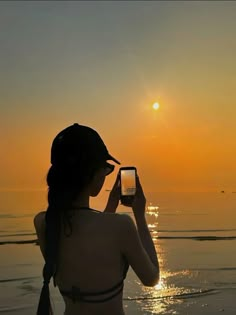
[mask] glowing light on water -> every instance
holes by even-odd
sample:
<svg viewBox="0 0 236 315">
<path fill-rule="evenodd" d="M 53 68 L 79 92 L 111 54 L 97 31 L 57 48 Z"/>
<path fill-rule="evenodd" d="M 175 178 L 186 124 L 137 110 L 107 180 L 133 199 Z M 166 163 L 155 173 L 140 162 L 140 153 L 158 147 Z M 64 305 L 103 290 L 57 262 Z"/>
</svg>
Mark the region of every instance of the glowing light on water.
<svg viewBox="0 0 236 315">
<path fill-rule="evenodd" d="M 158 211 L 159 207 L 155 205 L 152 205 L 151 201 L 150 203 L 146 208 L 148 214 L 157 218 L 159 214 Z"/>
<path fill-rule="evenodd" d="M 162 269 L 163 267 L 163 261 L 164 260 L 160 259 L 161 267 L 161 276 L 159 282 L 155 287 L 151 288 L 145 288 L 144 290 L 149 298 L 148 302 L 142 304 L 142 308 L 145 313 L 147 311 L 153 314 L 168 314 L 171 309 L 171 314 L 175 314 L 176 305 L 184 303 L 182 299 L 178 299 L 178 295 L 188 294 L 191 290 L 181 287 L 177 287 L 172 283 L 171 279 L 174 277 L 178 277 L 183 274 L 183 271 L 179 272 L 173 272 L 166 270 Z M 162 258 L 164 257 L 159 257 Z"/>
<path fill-rule="evenodd" d="M 160 209 L 159 208 L 158 206 L 148 206 L 147 209 L 151 211 L 156 210 Z"/>
<path fill-rule="evenodd" d="M 161 277 L 158 283 L 154 288 L 157 290 L 165 289 L 165 283 L 162 277 Z"/>
<path fill-rule="evenodd" d="M 153 216 L 157 218 L 159 215 L 159 213 L 155 211 L 147 211 L 147 213 L 151 216 Z"/>
<path fill-rule="evenodd" d="M 156 224 L 148 224 L 148 227 L 151 228 L 156 228 Z"/>
</svg>

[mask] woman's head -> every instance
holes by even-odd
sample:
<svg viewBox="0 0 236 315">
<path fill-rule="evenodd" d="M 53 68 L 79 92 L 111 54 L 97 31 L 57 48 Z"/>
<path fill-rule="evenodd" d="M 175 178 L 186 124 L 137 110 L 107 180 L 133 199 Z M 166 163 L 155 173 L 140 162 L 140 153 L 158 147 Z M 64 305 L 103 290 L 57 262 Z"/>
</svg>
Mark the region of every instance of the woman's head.
<svg viewBox="0 0 236 315">
<path fill-rule="evenodd" d="M 62 189 L 72 189 L 73 188 L 81 191 L 85 189 L 89 186 L 91 186 L 91 196 L 94 196 L 98 194 L 101 188 L 105 178 L 115 167 L 106 161 L 111 160 L 119 164 L 120 164 L 115 158 L 110 155 L 104 143 L 98 133 L 94 130 L 88 127 L 77 124 L 73 124 L 60 132 L 53 141 L 51 151 L 51 173 L 48 179 L 48 186 L 55 185 Z"/>
</svg>

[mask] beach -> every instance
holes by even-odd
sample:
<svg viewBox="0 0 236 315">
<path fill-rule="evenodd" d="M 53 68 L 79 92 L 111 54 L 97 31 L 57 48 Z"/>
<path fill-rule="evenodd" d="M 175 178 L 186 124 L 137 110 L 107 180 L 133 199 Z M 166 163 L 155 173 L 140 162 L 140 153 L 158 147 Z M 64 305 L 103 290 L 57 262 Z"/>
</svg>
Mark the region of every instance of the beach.
<svg viewBox="0 0 236 315">
<path fill-rule="evenodd" d="M 236 312 L 235 296 L 236 292 L 236 212 L 236 195 L 231 193 L 222 194 L 218 193 L 148 193 L 146 215 L 159 257 L 161 272 L 161 279 L 159 284 L 153 288 L 144 287 L 130 267 L 125 283 L 124 296 L 124 308 L 127 315 L 142 314 L 170 314 L 193 315 L 201 314 L 206 315 L 222 313 L 232 315 Z M 41 273 L 42 273 L 43 260 L 36 242 L 32 220 L 34 214 L 47 204 L 44 193 L 29 193 L 19 194 L 1 192 L 0 257 L 0 314 L 9 314 L 26 315 L 35 314 L 42 283 Z M 62 299 L 58 292 L 58 289 L 51 286 L 51 292 L 55 314 L 62 315 L 64 310 Z M 17 200 L 21 202 L 18 212 L 13 202 Z M 120 212 L 127 212 L 127 208 L 119 207 Z M 102 199 L 97 201 L 97 206 L 102 203 Z"/>
<path fill-rule="evenodd" d="M 219 314 L 236 315 L 236 140 L 236 86 L 235 82 L 236 64 L 236 1 L 127 1 L 4 1 L 0 2 L 0 74 L 1 113 L 0 117 L 1 141 L 0 180 L 0 315 L 35 315 L 43 282 L 42 273 L 44 262 L 38 244 L 33 222 L 35 215 L 48 208 L 47 193 L 49 188 L 51 209 L 67 202 L 77 209 L 81 206 L 88 206 L 100 211 L 112 209 L 117 202 L 116 195 L 117 187 L 122 185 L 120 167 L 135 167 L 146 198 L 146 219 L 157 253 L 160 266 L 160 282 L 154 287 L 144 287 L 130 267 L 125 280 L 123 302 L 125 315 L 214 315 Z M 82 244 L 74 258 L 62 256 L 66 264 L 81 258 L 83 250 L 91 255 L 95 267 L 80 271 L 91 275 L 102 255 L 94 256 L 89 245 Z M 58 290 L 50 283 L 51 298 L 55 315 L 64 315 L 64 304 Z M 94 294 L 99 284 L 84 276 L 86 289 L 79 279 L 70 284 Z M 129 208 L 119 205 L 117 213 L 134 216 Z M 140 188 L 137 184 L 137 200 L 143 201 Z M 63 275 L 63 291 L 70 287 Z M 91 235 L 98 235 L 91 224 Z M 127 191 L 136 190 L 132 181 L 132 187 L 127 187 Z M 109 191 L 113 192 L 107 207 Z M 109 291 L 104 282 L 100 288 Z M 90 195 L 91 204 L 86 203 Z"/>
</svg>

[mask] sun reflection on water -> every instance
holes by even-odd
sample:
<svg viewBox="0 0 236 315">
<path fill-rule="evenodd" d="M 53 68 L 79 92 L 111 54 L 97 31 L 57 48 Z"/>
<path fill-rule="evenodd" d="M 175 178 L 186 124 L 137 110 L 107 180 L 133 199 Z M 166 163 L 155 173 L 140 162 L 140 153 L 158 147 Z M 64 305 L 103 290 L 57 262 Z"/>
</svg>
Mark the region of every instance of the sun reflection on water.
<svg viewBox="0 0 236 315">
<path fill-rule="evenodd" d="M 161 290 L 165 288 L 165 283 L 162 275 L 158 283 L 154 288 L 156 290 Z"/>
<path fill-rule="evenodd" d="M 147 213 L 148 215 L 153 216 L 156 218 L 158 218 L 159 214 L 158 209 L 160 208 L 157 206 L 152 205 L 152 203 L 150 203 L 150 205 L 146 207 Z"/>
<path fill-rule="evenodd" d="M 182 300 L 175 297 L 187 291 L 183 288 L 179 287 L 175 285 L 175 282 L 179 277 L 184 276 L 183 271 L 177 272 L 171 271 L 166 269 L 166 253 L 163 244 L 157 243 L 156 234 L 158 234 L 159 207 L 150 203 L 147 207 L 146 212 L 148 215 L 148 226 L 152 235 L 153 239 L 155 238 L 155 244 L 158 255 L 159 264 L 161 273 L 159 282 L 156 286 L 152 288 L 143 286 L 142 289 L 144 298 L 143 302 L 142 300 L 138 301 L 144 313 L 146 312 L 156 314 L 175 314 L 174 307 L 175 309 L 176 304 L 181 304 Z"/>
<path fill-rule="evenodd" d="M 178 300 L 178 295 L 186 293 L 186 288 L 177 287 L 169 280 L 173 277 L 177 277 L 184 274 L 181 272 L 172 272 L 161 269 L 161 276 L 159 282 L 155 287 L 151 288 L 143 287 L 143 290 L 146 298 L 145 303 L 140 304 L 144 312 L 148 312 L 156 314 L 166 314 L 170 312 L 174 315 L 174 309 L 177 304 L 180 304 L 184 302 L 179 298 Z"/>
<path fill-rule="evenodd" d="M 158 234 L 168 236 L 173 232 L 171 222 L 162 207 L 159 208 L 158 206 L 150 203 L 146 208 L 146 215 L 148 227 L 152 237 L 157 252 L 160 269 L 160 282 L 154 287 L 146 287 L 141 284 L 140 281 L 134 283 L 133 278 L 131 282 L 135 284 L 130 290 L 128 298 L 123 299 L 129 301 L 129 305 L 135 305 L 138 309 L 138 314 L 151 314 L 167 315 L 168 314 L 180 314 L 182 309 L 184 309 L 190 305 L 197 303 L 196 298 L 204 295 L 214 294 L 218 292 L 208 287 L 208 282 L 205 282 L 204 278 L 196 267 L 189 266 L 188 270 L 184 255 L 181 258 L 181 251 L 184 246 L 187 246 L 185 242 L 181 242 L 174 240 L 170 240 L 164 237 L 160 238 Z M 191 255 L 191 250 L 188 254 Z M 197 280 L 197 285 L 195 284 Z M 188 299 L 193 299 L 192 301 Z"/>
</svg>

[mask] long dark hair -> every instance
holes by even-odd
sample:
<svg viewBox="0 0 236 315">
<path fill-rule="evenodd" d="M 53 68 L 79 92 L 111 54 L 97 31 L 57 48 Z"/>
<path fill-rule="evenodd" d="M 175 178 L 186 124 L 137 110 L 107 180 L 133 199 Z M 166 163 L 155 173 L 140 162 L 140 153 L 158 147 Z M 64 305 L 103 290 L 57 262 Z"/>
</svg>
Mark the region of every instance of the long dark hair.
<svg viewBox="0 0 236 315">
<path fill-rule="evenodd" d="M 49 315 L 53 314 L 50 299 L 49 284 L 52 277 L 55 277 L 58 255 L 59 243 L 62 223 L 64 227 L 64 233 L 68 232 L 68 226 L 69 228 L 69 236 L 72 232 L 71 219 L 69 212 L 67 210 L 72 209 L 73 203 L 79 192 L 83 190 L 89 183 L 93 176 L 96 169 L 87 165 L 76 164 L 78 165 L 52 165 L 47 175 L 48 193 L 48 206 L 45 219 L 46 223 L 45 240 L 45 264 L 43 268 L 43 286 L 41 292 L 37 311 L 37 315 Z"/>
</svg>

